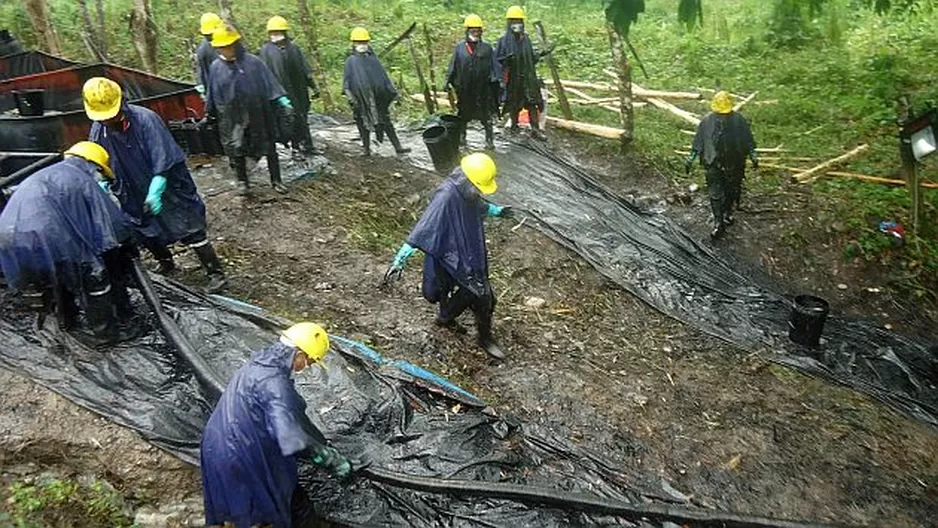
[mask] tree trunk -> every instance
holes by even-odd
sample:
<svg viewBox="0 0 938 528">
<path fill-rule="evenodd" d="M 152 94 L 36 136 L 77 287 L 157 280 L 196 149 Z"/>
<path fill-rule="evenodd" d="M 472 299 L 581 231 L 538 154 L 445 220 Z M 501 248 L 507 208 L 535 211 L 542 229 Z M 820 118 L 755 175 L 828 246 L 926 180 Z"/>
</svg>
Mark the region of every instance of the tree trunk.
<svg viewBox="0 0 938 528">
<path fill-rule="evenodd" d="M 225 22 L 233 27 L 237 27 L 236 20 L 235 21 L 231 0 L 219 0 L 219 4 L 220 16 Z"/>
<path fill-rule="evenodd" d="M 135 6 L 131 16 L 130 24 L 133 42 L 145 70 L 154 74 L 158 73 L 157 52 L 157 32 L 156 25 L 153 19 L 149 0 L 135 0 Z"/>
<path fill-rule="evenodd" d="M 634 122 L 632 100 L 631 66 L 625 51 L 622 39 L 611 24 L 606 24 L 613 58 L 619 83 L 620 109 L 620 122 L 624 132 L 621 138 L 623 153 L 629 149 L 633 138 Z"/>
<path fill-rule="evenodd" d="M 552 76 L 556 94 L 559 102 L 564 119 L 569 121 L 573 120 L 573 116 L 559 73 L 557 66 L 553 58 L 553 54 L 548 54 L 545 58 Z M 547 39 L 546 31 L 541 22 L 536 22 L 535 26 L 542 50 L 549 50 L 549 43 Z"/>
<path fill-rule="evenodd" d="M 100 26 L 95 24 L 93 21 L 87 5 L 87 0 L 78 0 L 80 9 L 84 23 L 81 34 L 86 46 L 93 57 L 100 62 L 107 62 L 108 58 L 107 56 L 106 45 L 104 41 L 105 34 L 99 31 Z"/>
<path fill-rule="evenodd" d="M 108 56 L 107 35 L 104 12 L 103 0 L 97 0 L 96 3 L 97 18 L 99 41 L 103 55 L 106 57 Z"/>
<path fill-rule="evenodd" d="M 328 82 L 322 66 L 321 60 L 318 48 L 316 30 L 312 22 L 312 17 L 306 0 L 298 0 L 297 4 L 299 23 L 305 30 L 304 35 L 308 43 L 310 65 L 317 82 L 323 106 L 325 112 L 332 112 L 334 108 L 333 102 L 328 87 Z"/>
<path fill-rule="evenodd" d="M 46 0 L 25 0 L 24 4 L 35 34 L 42 48 L 53 54 L 62 55 L 61 45 L 57 35 L 51 22 L 51 18 Z"/>
</svg>

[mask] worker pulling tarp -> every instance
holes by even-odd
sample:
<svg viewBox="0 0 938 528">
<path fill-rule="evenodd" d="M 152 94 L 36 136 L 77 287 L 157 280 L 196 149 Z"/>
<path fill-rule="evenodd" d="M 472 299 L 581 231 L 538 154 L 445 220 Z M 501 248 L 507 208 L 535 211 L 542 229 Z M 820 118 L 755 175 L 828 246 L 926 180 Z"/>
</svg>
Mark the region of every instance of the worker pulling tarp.
<svg viewBox="0 0 938 528">
<path fill-rule="evenodd" d="M 339 338 L 331 340 L 333 352 L 322 359 L 326 369 L 310 369 L 296 377 L 295 386 L 308 407 L 307 416 L 337 451 L 348 456 L 358 474 L 352 482 L 340 483 L 324 470 L 303 461 L 299 479 L 317 514 L 330 522 L 355 526 L 631 526 L 640 518 L 685 522 L 698 518 L 719 526 L 789 526 L 783 522 L 740 517 L 711 510 L 667 504 L 669 497 L 658 489 L 659 477 L 642 477 L 619 462 L 627 453 L 594 453 L 579 448 L 547 429 L 484 410 L 477 399 L 426 372 L 382 360 L 374 350 Z M 153 280 L 162 305 L 213 372 L 194 374 L 157 329 L 152 315 L 147 322 L 150 330 L 140 337 L 109 348 L 88 348 L 58 327 L 53 317 L 37 321 L 34 314 L 13 308 L 10 290 L 0 290 L 0 367 L 14 371 L 119 424 L 137 430 L 143 438 L 191 463 L 198 463 L 200 436 L 216 402 L 199 378 L 216 376 L 227 381 L 255 351 L 270 346 L 287 323 L 251 306 L 197 294 L 157 275 Z"/>
</svg>

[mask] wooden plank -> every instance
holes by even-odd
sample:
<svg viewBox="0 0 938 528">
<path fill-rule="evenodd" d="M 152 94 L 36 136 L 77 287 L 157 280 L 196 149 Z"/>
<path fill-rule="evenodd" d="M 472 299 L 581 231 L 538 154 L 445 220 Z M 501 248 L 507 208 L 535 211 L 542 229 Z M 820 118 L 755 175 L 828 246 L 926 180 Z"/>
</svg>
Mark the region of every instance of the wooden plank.
<svg viewBox="0 0 938 528">
<path fill-rule="evenodd" d="M 620 140 L 625 133 L 624 130 L 605 126 L 562 119 L 548 116 L 546 121 L 557 128 L 578 132 L 609 139 Z"/>
</svg>

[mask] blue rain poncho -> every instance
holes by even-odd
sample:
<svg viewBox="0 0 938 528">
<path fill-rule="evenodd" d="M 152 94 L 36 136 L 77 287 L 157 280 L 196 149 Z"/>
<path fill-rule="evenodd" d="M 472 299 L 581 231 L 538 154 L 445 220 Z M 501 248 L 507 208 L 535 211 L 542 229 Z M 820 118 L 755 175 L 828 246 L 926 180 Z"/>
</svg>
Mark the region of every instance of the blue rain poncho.
<svg viewBox="0 0 938 528">
<path fill-rule="evenodd" d="M 499 71 L 493 48 L 486 42 L 480 41 L 473 43 L 467 39 L 459 42 L 455 47 L 445 80 L 452 85 L 457 93 L 457 104 L 459 116 L 468 121 L 475 120 L 487 120 L 498 112 L 499 90 Z"/>
<path fill-rule="evenodd" d="M 457 168 L 437 187 L 428 206 L 408 237 L 407 242 L 425 253 L 423 276 L 423 295 L 429 302 L 436 303 L 458 284 L 480 297 L 489 293 L 488 264 L 483 222 L 489 207 L 461 169 Z"/>
<path fill-rule="evenodd" d="M 380 126 L 390 124 L 389 106 L 399 96 L 397 91 L 379 60 L 371 49 L 364 53 L 353 52 L 346 60 L 343 77 L 343 92 L 352 104 L 356 118 L 361 120 L 362 125 L 366 130 L 373 131 L 377 130 Z"/>
<path fill-rule="evenodd" d="M 196 78 L 197 84 L 203 85 L 206 89 L 209 84 L 210 75 L 209 71 L 212 63 L 218 58 L 218 52 L 211 44 L 209 39 L 204 39 L 197 48 L 196 53 Z"/>
<path fill-rule="evenodd" d="M 124 213 L 130 218 L 140 235 L 163 245 L 170 244 L 206 230 L 205 208 L 187 167 L 185 154 L 175 141 L 160 116 L 151 110 L 133 105 L 125 105 L 123 109 L 128 127 L 122 131 L 113 130 L 96 121 L 91 127 L 90 140 L 100 144 L 108 151 L 115 176 L 115 182 L 111 189 L 120 202 Z M 162 196 L 163 208 L 159 215 L 144 214 L 143 210 L 151 179 L 159 174 L 167 178 L 167 188 Z"/>
<path fill-rule="evenodd" d="M 712 112 L 707 114 L 698 125 L 693 142 L 692 148 L 700 154 L 701 163 L 706 167 L 713 165 L 730 170 L 740 170 L 745 168 L 746 157 L 756 146 L 748 120 L 738 112 L 734 111 L 727 115 L 716 114 Z"/>
<path fill-rule="evenodd" d="M 529 37 L 526 33 L 516 34 L 508 27 L 503 35 L 496 43 L 496 59 L 499 63 L 503 75 L 502 80 L 505 85 L 506 111 L 515 112 L 528 105 L 542 106 L 541 84 L 537 75 L 536 66 L 540 57 L 535 51 Z"/>
<path fill-rule="evenodd" d="M 272 103 L 286 93 L 269 68 L 257 57 L 247 52 L 239 40 L 236 45 L 236 59 L 230 62 L 219 58 L 211 65 L 206 97 L 206 111 L 210 114 L 217 115 L 222 144 L 228 157 L 262 157 L 268 154 L 271 143 L 275 141 L 277 133 L 277 115 Z"/>
<path fill-rule="evenodd" d="M 302 51 L 290 38 L 286 38 L 282 43 L 266 42 L 260 49 L 258 55 L 271 71 L 287 93 L 298 115 L 304 116 L 309 112 L 310 104 L 309 89 L 316 91 L 317 87 L 313 78 L 312 71 L 306 58 Z"/>
<path fill-rule="evenodd" d="M 291 526 L 291 498 L 297 483 L 298 472 L 297 455 L 302 452 L 317 453 L 327 442 L 306 416 L 306 403 L 297 392 L 290 376 L 295 348 L 278 343 L 255 353 L 249 361 L 236 372 L 221 397 L 204 430 L 201 446 L 201 464 L 206 522 L 209 526 L 232 522 L 236 528 L 247 528 L 256 524 L 269 523 L 279 528 Z"/>
<path fill-rule="evenodd" d="M 0 265 L 9 284 L 15 288 L 24 288 L 32 278 L 44 280 L 47 286 L 64 286 L 72 292 L 79 292 L 81 267 L 97 271 L 105 268 L 101 256 L 105 252 L 114 249 L 129 238 L 131 232 L 128 222 L 120 210 L 96 183 L 96 165 L 78 157 L 71 157 L 37 172 L 19 185 L 0 216 Z"/>
</svg>

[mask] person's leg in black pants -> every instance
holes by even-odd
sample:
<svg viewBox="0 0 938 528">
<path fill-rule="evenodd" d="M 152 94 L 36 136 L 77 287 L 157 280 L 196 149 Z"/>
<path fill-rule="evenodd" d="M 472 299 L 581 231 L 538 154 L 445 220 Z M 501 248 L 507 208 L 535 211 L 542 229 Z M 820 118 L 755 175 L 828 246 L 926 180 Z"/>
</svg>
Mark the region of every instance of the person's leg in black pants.
<svg viewBox="0 0 938 528">
<path fill-rule="evenodd" d="M 272 186 L 276 192 L 283 194 L 287 193 L 288 189 L 283 185 L 282 180 L 280 163 L 275 142 L 271 141 L 268 146 L 266 158 L 268 163 L 268 169 Z"/>
</svg>

